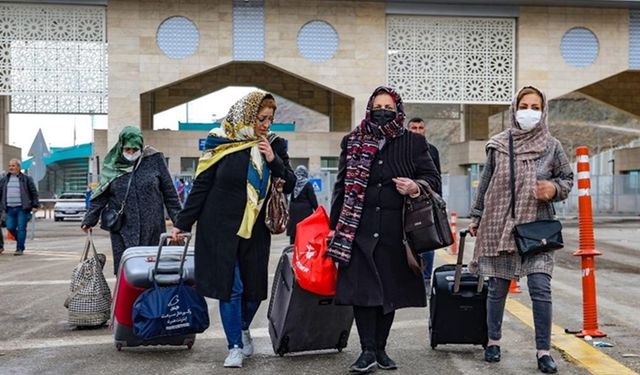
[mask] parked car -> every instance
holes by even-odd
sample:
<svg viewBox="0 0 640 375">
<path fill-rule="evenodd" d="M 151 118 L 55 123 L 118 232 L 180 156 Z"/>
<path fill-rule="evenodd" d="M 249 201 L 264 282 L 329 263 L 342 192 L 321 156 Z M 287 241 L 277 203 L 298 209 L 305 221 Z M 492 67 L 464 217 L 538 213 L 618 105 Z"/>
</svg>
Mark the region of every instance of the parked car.
<svg viewBox="0 0 640 375">
<path fill-rule="evenodd" d="M 61 221 L 65 219 L 83 219 L 86 212 L 85 193 L 64 193 L 59 196 L 57 201 L 54 206 L 54 221 Z"/>
</svg>

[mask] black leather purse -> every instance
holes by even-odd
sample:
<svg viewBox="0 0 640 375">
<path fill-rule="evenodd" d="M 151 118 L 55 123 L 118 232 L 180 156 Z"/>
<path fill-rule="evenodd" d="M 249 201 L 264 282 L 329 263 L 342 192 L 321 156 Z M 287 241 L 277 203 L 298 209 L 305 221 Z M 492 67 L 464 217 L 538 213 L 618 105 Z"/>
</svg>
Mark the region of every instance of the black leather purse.
<svg viewBox="0 0 640 375">
<path fill-rule="evenodd" d="M 108 204 L 104 208 L 101 213 L 100 226 L 101 229 L 111 232 L 119 232 L 122 226 L 124 219 L 123 211 L 124 209 L 124 201 L 119 210 L 117 210 L 113 207 Z"/>
<path fill-rule="evenodd" d="M 448 219 L 446 209 L 446 203 L 438 194 L 434 192 L 426 181 L 416 180 L 420 189 L 421 193 L 417 198 L 405 197 L 403 209 L 403 220 L 404 236 L 403 241 L 417 254 L 426 252 L 449 246 L 453 243 L 453 238 Z"/>
<path fill-rule="evenodd" d="M 119 208 L 114 207 L 109 203 L 105 206 L 101 213 L 100 224 L 100 228 L 107 231 L 111 232 L 116 233 L 120 231 L 123 225 L 124 221 L 124 210 L 127 198 L 128 197 L 132 181 L 134 177 L 135 170 L 139 164 L 139 161 L 132 172 L 128 183 L 126 192 L 122 202 Z M 143 157 L 141 155 L 139 160 Z"/>
<path fill-rule="evenodd" d="M 517 248 L 519 253 L 522 257 L 529 256 L 542 252 L 560 249 L 564 247 L 562 235 L 562 225 L 559 220 L 549 219 L 544 219 L 526 223 L 514 225 L 514 236 Z M 510 180 L 511 200 L 511 217 L 515 220 L 515 171 L 514 160 L 513 139 L 511 133 L 509 133 Z"/>
</svg>

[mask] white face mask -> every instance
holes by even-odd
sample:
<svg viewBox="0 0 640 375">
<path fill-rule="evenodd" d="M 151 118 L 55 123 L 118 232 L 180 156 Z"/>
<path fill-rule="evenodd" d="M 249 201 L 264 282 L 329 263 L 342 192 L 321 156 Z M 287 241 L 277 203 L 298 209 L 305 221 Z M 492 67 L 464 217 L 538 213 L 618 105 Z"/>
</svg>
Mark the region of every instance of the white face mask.
<svg viewBox="0 0 640 375">
<path fill-rule="evenodd" d="M 518 110 L 516 113 L 516 119 L 522 130 L 530 130 L 534 128 L 540 121 L 542 112 L 538 110 L 529 109 L 524 110 Z"/>
<path fill-rule="evenodd" d="M 134 154 L 123 153 L 124 158 L 131 162 L 133 162 L 137 160 L 141 155 L 141 151 L 140 150 L 133 153 Z"/>
</svg>

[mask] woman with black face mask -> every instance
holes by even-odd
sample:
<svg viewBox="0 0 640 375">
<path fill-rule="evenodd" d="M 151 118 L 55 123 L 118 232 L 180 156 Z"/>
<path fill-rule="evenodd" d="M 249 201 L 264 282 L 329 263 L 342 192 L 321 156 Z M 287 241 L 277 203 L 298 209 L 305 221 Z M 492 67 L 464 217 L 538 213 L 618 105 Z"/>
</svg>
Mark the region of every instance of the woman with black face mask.
<svg viewBox="0 0 640 375">
<path fill-rule="evenodd" d="M 396 369 L 398 365 L 386 354 L 386 345 L 396 308 L 427 306 L 422 275 L 411 270 L 408 264 L 403 243 L 402 212 L 404 196 L 420 194 L 416 179 L 427 181 L 436 191 L 440 188 L 440 176 L 428 152 L 428 146 L 422 137 L 407 131 L 403 125 L 405 115 L 401 98 L 392 88 L 378 87 L 373 93 L 368 103 L 365 116 L 360 125 L 342 139 L 337 181 L 334 188 L 331 212 L 331 228 L 335 231 L 328 252 L 340 264 L 335 300 L 337 304 L 352 305 L 361 345 L 362 353 L 349 369 L 353 372 L 366 373 L 378 368 L 387 370 Z"/>
</svg>

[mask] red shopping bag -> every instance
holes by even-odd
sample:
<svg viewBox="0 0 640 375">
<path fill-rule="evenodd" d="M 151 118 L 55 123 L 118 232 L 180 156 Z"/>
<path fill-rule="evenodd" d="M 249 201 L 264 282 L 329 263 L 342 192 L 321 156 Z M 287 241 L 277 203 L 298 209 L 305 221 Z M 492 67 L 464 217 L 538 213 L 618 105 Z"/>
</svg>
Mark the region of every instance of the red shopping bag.
<svg viewBox="0 0 640 375">
<path fill-rule="evenodd" d="M 326 256 L 327 246 L 327 237 L 330 231 L 329 226 L 329 220 L 325 210 L 322 206 L 319 206 L 315 212 L 297 224 L 296 229 L 296 235 L 294 247 L 293 264 L 294 271 L 298 284 L 304 289 L 310 292 L 320 295 L 331 296 L 335 294 L 337 275 L 337 270 L 332 258 Z"/>
</svg>

